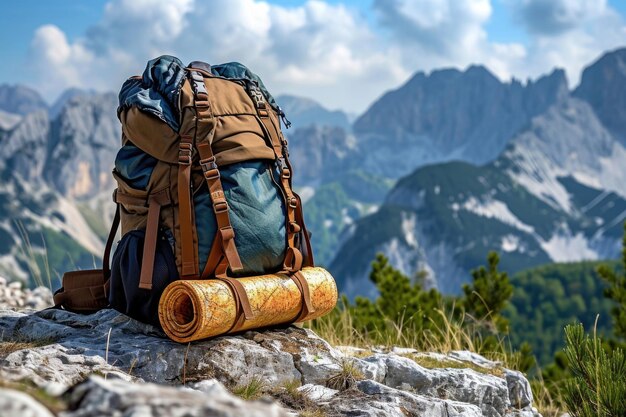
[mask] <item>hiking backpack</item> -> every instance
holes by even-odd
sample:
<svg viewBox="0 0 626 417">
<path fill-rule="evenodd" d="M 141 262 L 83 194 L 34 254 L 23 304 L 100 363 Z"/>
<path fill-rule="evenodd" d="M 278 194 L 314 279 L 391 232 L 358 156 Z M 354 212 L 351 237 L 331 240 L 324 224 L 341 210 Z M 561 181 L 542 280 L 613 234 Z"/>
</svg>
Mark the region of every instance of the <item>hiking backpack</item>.
<svg viewBox="0 0 626 417">
<path fill-rule="evenodd" d="M 93 311 L 108 305 L 138 320 L 159 325 L 157 312 L 159 297 L 168 284 L 177 279 L 220 279 L 227 283 L 244 305 L 247 300 L 235 278 L 282 272 L 290 275 L 302 293 L 304 303 L 309 304 L 307 284 L 298 271 L 314 263 L 308 232 L 305 227 L 300 197 L 292 190 L 292 172 L 286 140 L 281 131 L 281 120 L 289 127 L 284 114 L 258 76 L 239 63 L 212 65 L 196 61 L 185 67 L 179 59 L 171 56 L 162 56 L 149 61 L 142 76 L 132 77 L 123 84 L 119 96 L 118 116 L 122 124 L 122 146 L 117 155 L 113 172 L 118 185 L 113 195 L 117 209 L 103 258 L 103 270 L 68 272 L 63 278 L 63 288 L 55 294 L 55 304 L 76 311 Z M 122 235 L 109 266 L 110 253 L 119 223 Z"/>
</svg>

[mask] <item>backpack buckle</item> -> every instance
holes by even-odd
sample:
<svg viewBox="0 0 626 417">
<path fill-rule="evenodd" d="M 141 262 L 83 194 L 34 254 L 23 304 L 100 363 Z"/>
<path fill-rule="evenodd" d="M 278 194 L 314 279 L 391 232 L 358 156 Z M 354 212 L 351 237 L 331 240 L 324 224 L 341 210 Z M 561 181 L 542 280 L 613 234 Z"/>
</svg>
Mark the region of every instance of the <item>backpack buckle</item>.
<svg viewBox="0 0 626 417">
<path fill-rule="evenodd" d="M 196 95 L 208 95 L 205 84 L 204 83 L 204 78 L 202 74 L 200 72 L 196 71 L 191 71 L 190 74 L 192 82 L 193 89 Z"/>
<path fill-rule="evenodd" d="M 228 203 L 225 201 L 218 201 L 213 204 L 214 212 L 214 213 L 218 214 L 226 212 L 229 208 Z"/>
<path fill-rule="evenodd" d="M 210 156 L 212 157 L 206 159 L 200 160 L 200 164 L 202 168 L 204 175 L 205 179 L 210 180 L 220 178 L 220 173 L 214 156 Z"/>
<path fill-rule="evenodd" d="M 288 166 L 284 157 L 281 157 L 276 160 L 276 164 L 279 171 L 282 177 L 282 178 L 289 179 L 291 176 L 291 171 Z"/>
</svg>

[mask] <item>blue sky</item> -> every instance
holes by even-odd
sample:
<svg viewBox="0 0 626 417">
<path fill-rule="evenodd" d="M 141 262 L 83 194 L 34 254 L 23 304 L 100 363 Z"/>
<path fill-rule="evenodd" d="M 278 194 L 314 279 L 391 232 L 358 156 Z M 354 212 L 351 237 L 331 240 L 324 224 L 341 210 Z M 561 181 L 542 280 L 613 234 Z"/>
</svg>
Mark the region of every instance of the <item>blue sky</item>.
<svg viewBox="0 0 626 417">
<path fill-rule="evenodd" d="M 444 67 L 464 68 L 472 64 L 483 64 L 503 80 L 535 78 L 558 66 L 566 70 L 572 86 L 578 81 L 581 69 L 607 50 L 626 45 L 626 0 L 604 0 L 291 0 L 23 0 L 5 4 L 0 19 L 0 34 L 4 64 L 0 69 L 0 82 L 27 84 L 38 89 L 50 102 L 67 87 L 94 88 L 98 90 L 116 90 L 125 77 L 141 71 L 145 61 L 156 54 L 169 53 L 180 56 L 183 60 L 202 59 L 210 62 L 237 60 L 246 63 L 259 73 L 275 92 L 309 96 L 330 107 L 359 112 L 384 91 L 398 86 L 414 73 Z"/>
</svg>

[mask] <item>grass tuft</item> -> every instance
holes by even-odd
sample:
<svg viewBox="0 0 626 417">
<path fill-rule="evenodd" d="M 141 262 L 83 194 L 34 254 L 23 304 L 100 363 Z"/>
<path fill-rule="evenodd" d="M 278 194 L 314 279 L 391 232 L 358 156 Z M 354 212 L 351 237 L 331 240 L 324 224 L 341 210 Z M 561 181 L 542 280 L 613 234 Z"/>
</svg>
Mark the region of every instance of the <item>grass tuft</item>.
<svg viewBox="0 0 626 417">
<path fill-rule="evenodd" d="M 264 394 L 267 389 L 265 382 L 260 378 L 256 377 L 252 377 L 247 383 L 234 387 L 231 391 L 233 394 L 245 400 L 255 400 L 259 398 Z"/>
<path fill-rule="evenodd" d="M 341 363 L 341 368 L 339 372 L 331 377 L 326 382 L 326 386 L 329 388 L 341 391 L 347 390 L 355 387 L 357 382 L 364 379 L 363 373 L 357 368 L 352 360 L 343 360 Z"/>
<path fill-rule="evenodd" d="M 0 340 L 0 358 L 3 358 L 14 352 L 26 349 L 32 349 L 49 345 L 55 343 L 55 340 L 51 338 L 46 338 L 35 340 L 21 339 L 20 338 L 13 340 Z"/>
</svg>

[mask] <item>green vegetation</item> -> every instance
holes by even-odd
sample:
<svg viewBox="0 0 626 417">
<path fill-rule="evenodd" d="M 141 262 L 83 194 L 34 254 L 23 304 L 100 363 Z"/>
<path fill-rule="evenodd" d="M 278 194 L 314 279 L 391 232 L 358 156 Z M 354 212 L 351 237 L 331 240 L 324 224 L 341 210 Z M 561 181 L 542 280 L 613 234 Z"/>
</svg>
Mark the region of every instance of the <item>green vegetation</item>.
<svg viewBox="0 0 626 417">
<path fill-rule="evenodd" d="M 258 377 L 252 377 L 247 383 L 235 387 L 230 391 L 234 394 L 245 400 L 254 400 L 260 398 L 263 394 L 267 387 L 263 379 Z"/>
<path fill-rule="evenodd" d="M 43 388 L 37 387 L 34 383 L 25 381 L 23 382 L 12 382 L 0 380 L 0 388 L 6 389 L 10 389 L 22 392 L 28 394 L 45 407 L 54 415 L 58 415 L 67 410 L 67 405 L 63 396 L 54 396 L 49 393 Z"/>
<path fill-rule="evenodd" d="M 343 220 L 344 214 L 350 207 L 350 200 L 340 185 L 336 183 L 332 183 L 321 186 L 317 189 L 314 196 L 310 200 L 305 203 L 304 208 L 307 226 L 312 233 L 312 244 L 315 249 L 316 262 L 321 265 L 327 264 L 333 258 L 344 225 Z"/>
<path fill-rule="evenodd" d="M 493 295 L 510 296 L 511 290 L 506 274 L 497 272 L 498 258 L 496 254 L 489 254 L 489 269 L 481 268 L 474 271 L 472 283 L 467 287 L 468 296 L 457 298 L 444 296 L 434 289 L 424 290 L 421 285 L 392 267 L 384 256 L 379 254 L 372 265 L 370 279 L 377 287 L 379 294 L 376 300 L 357 297 L 353 305 L 344 297 L 337 308 L 330 314 L 311 323 L 312 327 L 332 344 L 358 346 L 366 348 L 377 345 L 410 347 L 425 351 L 448 352 L 454 350 L 471 350 L 495 359 L 520 363 L 528 363 L 520 358 L 519 351 L 512 355 L 497 330 L 503 320 L 498 310 L 482 314 L 477 300 L 487 300 L 496 309 L 508 300 L 495 300 Z M 470 315 L 465 310 L 465 306 L 471 306 Z"/>
<path fill-rule="evenodd" d="M 19 222 L 13 225 L 21 237 L 20 251 L 22 256 L 16 260 L 29 271 L 30 281 L 27 285 L 31 287 L 40 286 L 46 286 L 51 289 L 59 288 L 63 272 L 77 269 L 77 265 L 97 265 L 96 257 L 89 252 L 64 232 L 60 232 L 44 226 L 38 227 L 23 222 Z"/>
<path fill-rule="evenodd" d="M 393 185 L 393 180 L 386 179 L 361 170 L 353 169 L 342 174 L 338 180 L 340 184 L 348 196 L 352 198 L 365 203 L 376 204 L 380 202 L 382 196 L 386 195 Z"/>
<path fill-rule="evenodd" d="M 513 288 L 510 283 L 507 272 L 498 272 L 499 255 L 492 251 L 488 256 L 488 269 L 482 266 L 472 272 L 473 283 L 463 285 L 464 298 L 462 303 L 466 313 L 472 315 L 475 319 L 484 320 L 490 319 L 496 326 L 497 330 L 503 331 L 509 322 L 500 314 L 513 293 Z"/>
<path fill-rule="evenodd" d="M 621 271 L 614 269 L 607 265 L 603 265 L 598 268 L 598 273 L 609 285 L 604 292 L 607 297 L 615 303 L 611 311 L 613 318 L 615 335 L 626 339 L 626 223 L 623 240 L 622 259 Z"/>
<path fill-rule="evenodd" d="M 598 315 L 597 330 L 601 335 L 611 336 L 610 321 L 611 301 L 602 296 L 606 286 L 595 271 L 602 264 L 598 262 L 579 262 L 577 263 L 553 264 L 538 267 L 517 273 L 510 279 L 515 291 L 503 314 L 509 321 L 510 336 L 513 346 L 520 347 L 525 341 L 535 348 L 538 362 L 543 366 L 550 364 L 553 360 L 555 354 L 563 348 L 564 326 L 581 322 L 587 328 L 592 328 Z M 607 265 L 615 266 L 615 262 Z"/>
<path fill-rule="evenodd" d="M 564 402 L 570 414 L 574 417 L 617 417 L 626 415 L 626 357 L 623 350 L 619 348 L 612 350 L 607 348 L 595 334 L 591 337 L 585 334 L 583 326 L 579 324 L 565 327 L 566 345 L 564 351 L 568 361 L 573 378 L 567 379 L 564 385 Z"/>
<path fill-rule="evenodd" d="M 80 212 L 85 219 L 89 227 L 99 236 L 107 236 L 109 232 L 110 225 L 106 224 L 104 220 L 105 216 L 101 207 L 93 208 L 85 203 L 79 203 L 77 206 Z"/>
<path fill-rule="evenodd" d="M 379 292 L 375 300 L 357 297 L 352 304 L 345 296 L 331 314 L 313 322 L 309 325 L 332 344 L 362 347 L 366 353 L 374 346 L 397 346 L 444 353 L 454 350 L 469 350 L 502 362 L 503 366 L 525 372 L 530 376 L 536 404 L 544 416 L 557 416 L 566 410 L 574 417 L 626 415 L 626 363 L 622 338 L 626 338 L 626 230 L 622 265 L 612 262 L 586 262 L 547 265 L 520 272 L 509 278 L 508 274 L 499 270 L 499 255 L 489 252 L 486 265 L 471 271 L 471 282 L 464 285 L 461 296 L 445 296 L 435 290 L 424 290 L 419 275 L 411 279 L 392 267 L 383 255 L 377 255 L 371 267 L 370 279 Z M 408 356 L 424 366 L 455 366 L 421 355 Z M 349 372 L 342 372 L 337 377 L 337 386 L 347 387 L 356 380 L 349 378 Z M 583 328 L 594 328 L 593 336 L 585 335 Z M 538 354 L 538 364 L 532 351 Z M 495 369 L 482 371 L 499 372 Z"/>
</svg>

